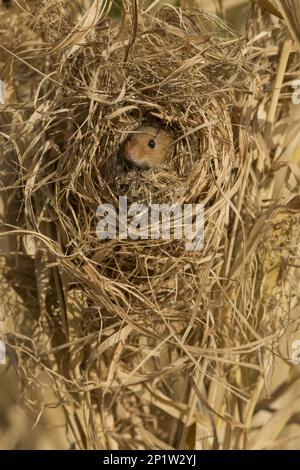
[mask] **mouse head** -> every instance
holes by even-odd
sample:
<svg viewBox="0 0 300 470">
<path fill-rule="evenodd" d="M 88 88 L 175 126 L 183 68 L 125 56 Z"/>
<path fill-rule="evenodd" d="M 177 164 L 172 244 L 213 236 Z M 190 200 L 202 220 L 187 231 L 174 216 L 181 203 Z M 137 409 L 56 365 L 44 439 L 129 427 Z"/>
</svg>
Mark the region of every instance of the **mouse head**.
<svg viewBox="0 0 300 470">
<path fill-rule="evenodd" d="M 135 165 L 142 168 L 151 168 L 162 164 L 165 160 L 172 144 L 174 140 L 171 133 L 161 128 L 147 125 L 138 128 L 133 134 L 129 136 L 124 145 L 122 153 L 122 156 Z"/>
</svg>

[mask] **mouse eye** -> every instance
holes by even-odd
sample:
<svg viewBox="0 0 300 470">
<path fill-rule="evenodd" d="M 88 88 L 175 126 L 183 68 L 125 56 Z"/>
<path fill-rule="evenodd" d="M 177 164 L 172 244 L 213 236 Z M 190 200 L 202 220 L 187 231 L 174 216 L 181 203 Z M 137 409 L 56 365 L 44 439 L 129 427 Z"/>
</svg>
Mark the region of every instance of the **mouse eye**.
<svg viewBox="0 0 300 470">
<path fill-rule="evenodd" d="M 155 142 L 152 138 L 148 143 L 148 146 L 153 149 L 155 148 Z"/>
</svg>

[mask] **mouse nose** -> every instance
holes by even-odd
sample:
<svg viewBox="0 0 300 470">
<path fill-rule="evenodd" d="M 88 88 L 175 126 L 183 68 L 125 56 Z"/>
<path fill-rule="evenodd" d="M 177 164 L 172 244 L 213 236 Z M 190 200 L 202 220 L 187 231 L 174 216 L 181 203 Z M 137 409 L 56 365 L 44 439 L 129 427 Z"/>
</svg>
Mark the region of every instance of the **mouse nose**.
<svg viewBox="0 0 300 470">
<path fill-rule="evenodd" d="M 138 153 L 137 153 L 136 149 L 130 149 L 130 151 L 128 153 L 130 158 L 133 162 L 137 162 L 139 161 L 138 157 Z"/>
</svg>

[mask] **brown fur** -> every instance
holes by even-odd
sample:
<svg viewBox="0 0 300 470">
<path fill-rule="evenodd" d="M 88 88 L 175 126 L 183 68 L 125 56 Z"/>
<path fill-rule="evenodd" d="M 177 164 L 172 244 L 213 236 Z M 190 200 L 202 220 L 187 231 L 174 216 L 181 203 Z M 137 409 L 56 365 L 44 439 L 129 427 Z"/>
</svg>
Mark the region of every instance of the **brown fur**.
<svg viewBox="0 0 300 470">
<path fill-rule="evenodd" d="M 166 159 L 167 155 L 174 140 L 172 134 L 166 130 L 148 125 L 139 127 L 126 141 L 121 155 L 132 163 L 143 168 L 151 168 L 162 164 Z M 155 148 L 151 148 L 148 144 L 151 139 L 155 141 Z"/>
</svg>

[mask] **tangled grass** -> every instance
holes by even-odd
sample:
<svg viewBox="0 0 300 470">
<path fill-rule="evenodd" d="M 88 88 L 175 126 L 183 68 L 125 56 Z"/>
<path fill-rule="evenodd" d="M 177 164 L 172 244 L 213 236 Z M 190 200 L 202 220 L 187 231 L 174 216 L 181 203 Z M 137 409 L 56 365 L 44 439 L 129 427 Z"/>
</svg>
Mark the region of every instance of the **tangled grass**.
<svg viewBox="0 0 300 470">
<path fill-rule="evenodd" d="M 1 16 L 0 72 L 7 83 L 8 102 L 1 113 L 3 167 L 6 214 L 3 235 L 9 244 L 3 268 L 3 290 L 13 289 L 15 296 L 6 295 L 4 305 L 12 325 L 7 338 L 24 387 L 25 399 L 40 416 L 46 406 L 44 387 L 53 387 L 65 411 L 69 440 L 77 448 L 139 449 L 146 448 L 251 448 L 256 431 L 251 431 L 252 419 L 271 368 L 275 347 L 288 322 L 287 297 L 291 268 L 279 269 L 294 251 L 299 234 L 298 193 L 290 163 L 280 159 L 297 143 L 298 117 L 294 118 L 285 95 L 276 98 L 272 83 L 297 74 L 299 57 L 280 22 L 254 8 L 247 37 L 241 38 L 217 17 L 202 11 L 186 11 L 166 6 L 155 14 L 124 2 L 123 21 L 109 19 L 109 3 L 96 0 L 87 9 L 86 2 L 40 2 L 39 8 L 30 12 Z M 108 203 L 117 208 L 119 195 L 126 195 L 129 203 L 202 203 L 205 207 L 205 243 L 202 251 L 187 251 L 184 240 L 99 240 L 96 234 L 98 204 Z M 147 118 L 161 123 L 173 132 L 176 141 L 167 162 L 162 167 L 146 171 L 125 167 L 118 152 L 128 135 Z M 292 171 L 288 192 L 274 192 L 280 183 L 277 172 L 284 167 Z M 274 273 L 276 281 L 270 284 L 270 272 Z"/>
</svg>

